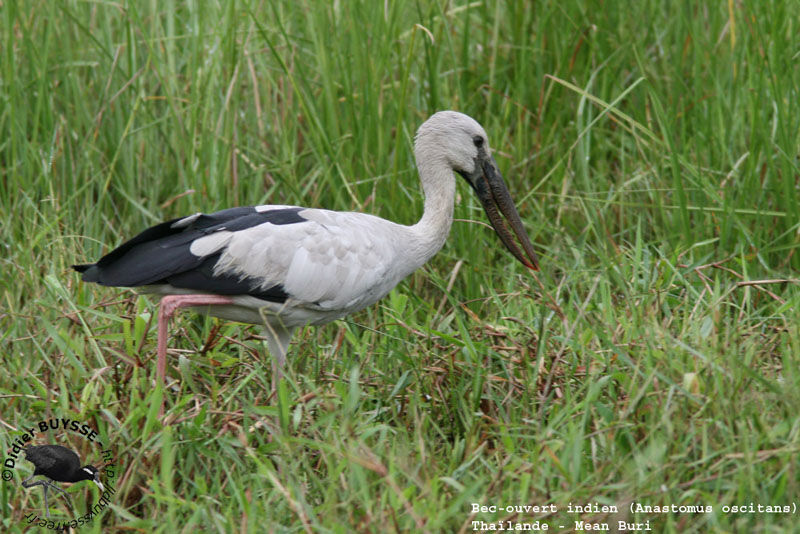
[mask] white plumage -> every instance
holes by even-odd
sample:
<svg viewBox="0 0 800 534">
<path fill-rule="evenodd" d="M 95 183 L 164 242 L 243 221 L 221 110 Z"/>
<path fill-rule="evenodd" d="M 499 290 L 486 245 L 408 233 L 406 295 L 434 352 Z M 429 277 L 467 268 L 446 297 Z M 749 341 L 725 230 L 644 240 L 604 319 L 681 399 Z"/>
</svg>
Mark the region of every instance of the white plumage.
<svg viewBox="0 0 800 534">
<path fill-rule="evenodd" d="M 95 264 L 75 266 L 85 280 L 105 285 L 135 287 L 143 291 L 165 295 L 159 321 L 159 374 L 163 376 L 166 351 L 166 321 L 175 308 L 192 307 L 226 319 L 264 325 L 270 350 L 278 363 L 276 371 L 280 371 L 293 330 L 302 325 L 327 323 L 375 303 L 407 276 L 430 259 L 443 245 L 452 223 L 455 188 L 454 171 L 464 177 L 478 195 L 497 234 L 514 256 L 528 267 L 537 269 L 537 258 L 494 161 L 483 128 L 471 118 L 455 111 L 438 112 L 419 128 L 415 141 L 415 154 L 425 197 L 423 216 L 416 225 L 404 226 L 368 214 L 286 206 L 260 206 L 225 210 L 207 215 L 196 214 L 152 227 L 108 254 Z"/>
<path fill-rule="evenodd" d="M 323 313 L 326 320 L 332 310 L 341 316 L 370 305 L 390 291 L 399 282 L 428 258 L 408 258 L 403 246 L 413 235 L 408 228 L 370 215 L 311 209 L 305 209 L 297 213 L 307 222 L 281 226 L 266 224 L 239 232 L 232 236 L 215 269 L 218 273 L 230 273 L 242 277 L 258 278 L 264 288 L 280 284 L 291 297 L 292 305 Z M 305 322 L 284 321 L 287 326 L 299 326 Z M 278 310 L 277 303 L 271 309 Z"/>
</svg>

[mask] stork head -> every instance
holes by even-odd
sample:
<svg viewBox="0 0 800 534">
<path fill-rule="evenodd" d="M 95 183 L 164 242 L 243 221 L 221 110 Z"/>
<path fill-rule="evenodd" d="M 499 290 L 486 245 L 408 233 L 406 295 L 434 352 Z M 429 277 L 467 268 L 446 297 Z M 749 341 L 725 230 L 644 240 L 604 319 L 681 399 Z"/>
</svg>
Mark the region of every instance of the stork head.
<svg viewBox="0 0 800 534">
<path fill-rule="evenodd" d="M 440 111 L 431 116 L 419 129 L 416 136 L 415 148 L 418 162 L 443 159 L 449 167 L 458 172 L 470 173 L 474 170 L 477 159 L 482 148 L 485 154 L 490 154 L 486 133 L 479 123 L 467 115 L 453 111 Z"/>
<path fill-rule="evenodd" d="M 444 164 L 464 178 L 476 193 L 494 229 L 508 250 L 522 263 L 531 269 L 538 270 L 538 259 L 495 161 L 491 154 L 486 133 L 479 123 L 467 115 L 453 111 L 440 111 L 431 116 L 418 130 L 415 141 L 415 153 L 420 170 L 426 164 Z"/>
</svg>

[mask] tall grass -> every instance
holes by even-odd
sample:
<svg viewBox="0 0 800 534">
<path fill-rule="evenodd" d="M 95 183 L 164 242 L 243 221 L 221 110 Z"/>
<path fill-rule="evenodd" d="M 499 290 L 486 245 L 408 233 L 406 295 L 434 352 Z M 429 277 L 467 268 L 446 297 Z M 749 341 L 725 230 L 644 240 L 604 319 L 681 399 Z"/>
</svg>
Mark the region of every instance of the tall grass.
<svg viewBox="0 0 800 534">
<path fill-rule="evenodd" d="M 2 280 L 0 400 L 4 451 L 26 423 L 66 413 L 94 423 L 114 449 L 121 471 L 113 507 L 88 531 L 472 531 L 472 520 L 546 521 L 552 529 L 575 529 L 574 520 L 649 522 L 656 532 L 789 532 L 795 521 L 790 513 L 724 513 L 723 504 L 790 505 L 799 493 L 800 322 L 798 280 L 800 101 L 796 7 L 790 2 L 737 3 L 611 2 L 173 2 L 5 1 L 1 3 L 0 127 Z M 452 234 L 444 250 L 379 305 L 324 328 L 306 328 L 293 340 L 287 379 L 276 398 L 269 400 L 270 363 L 255 329 L 185 314 L 175 325 L 167 402 L 169 427 L 159 422 L 153 381 L 153 301 L 122 291 L 82 284 L 68 265 L 94 259 L 147 225 L 189 213 L 263 202 L 365 211 L 409 225 L 422 214 L 412 149 L 414 129 L 438 109 L 459 109 L 481 122 L 543 260 L 538 280 L 519 267 L 485 227 L 479 203 L 462 187 Z M 40 506 L 38 493 L 23 493 L 15 479 L 0 488 L 1 525 L 8 533 L 23 530 L 23 516 Z M 472 504 L 556 504 L 558 513 L 472 513 Z M 629 503 L 714 506 L 710 513 L 630 513 Z M 569 503 L 617 505 L 618 513 L 570 513 Z"/>
</svg>

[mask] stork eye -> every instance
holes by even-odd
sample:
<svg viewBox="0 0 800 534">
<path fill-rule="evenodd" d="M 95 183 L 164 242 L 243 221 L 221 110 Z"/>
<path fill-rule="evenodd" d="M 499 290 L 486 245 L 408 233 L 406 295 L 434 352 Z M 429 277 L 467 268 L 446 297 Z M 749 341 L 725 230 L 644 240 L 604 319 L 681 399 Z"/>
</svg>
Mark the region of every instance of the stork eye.
<svg viewBox="0 0 800 534">
<path fill-rule="evenodd" d="M 482 147 L 484 143 L 484 139 L 480 136 L 475 136 L 473 139 L 474 144 L 477 148 L 481 148 Z"/>
</svg>

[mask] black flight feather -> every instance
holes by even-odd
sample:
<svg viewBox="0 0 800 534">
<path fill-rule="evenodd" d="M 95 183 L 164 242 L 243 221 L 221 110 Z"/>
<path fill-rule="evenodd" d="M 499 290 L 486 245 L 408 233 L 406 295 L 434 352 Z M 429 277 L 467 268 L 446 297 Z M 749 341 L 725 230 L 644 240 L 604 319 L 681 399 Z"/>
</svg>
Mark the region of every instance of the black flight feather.
<svg viewBox="0 0 800 534">
<path fill-rule="evenodd" d="M 200 214 L 170 220 L 147 229 L 102 257 L 97 263 L 71 266 L 81 274 L 84 281 L 110 286 L 135 287 L 147 285 L 168 284 L 177 287 L 224 295 L 248 295 L 274 302 L 284 302 L 289 296 L 280 285 L 264 289 L 258 280 L 225 274 L 214 275 L 213 268 L 220 256 L 219 252 L 205 256 L 196 256 L 189 251 L 193 241 L 217 231 L 228 231 L 235 232 L 266 223 L 280 225 L 300 223 L 306 220 L 299 215 L 300 208 L 279 208 L 267 211 L 258 211 L 252 206 L 227 209 L 210 214 Z"/>
</svg>

